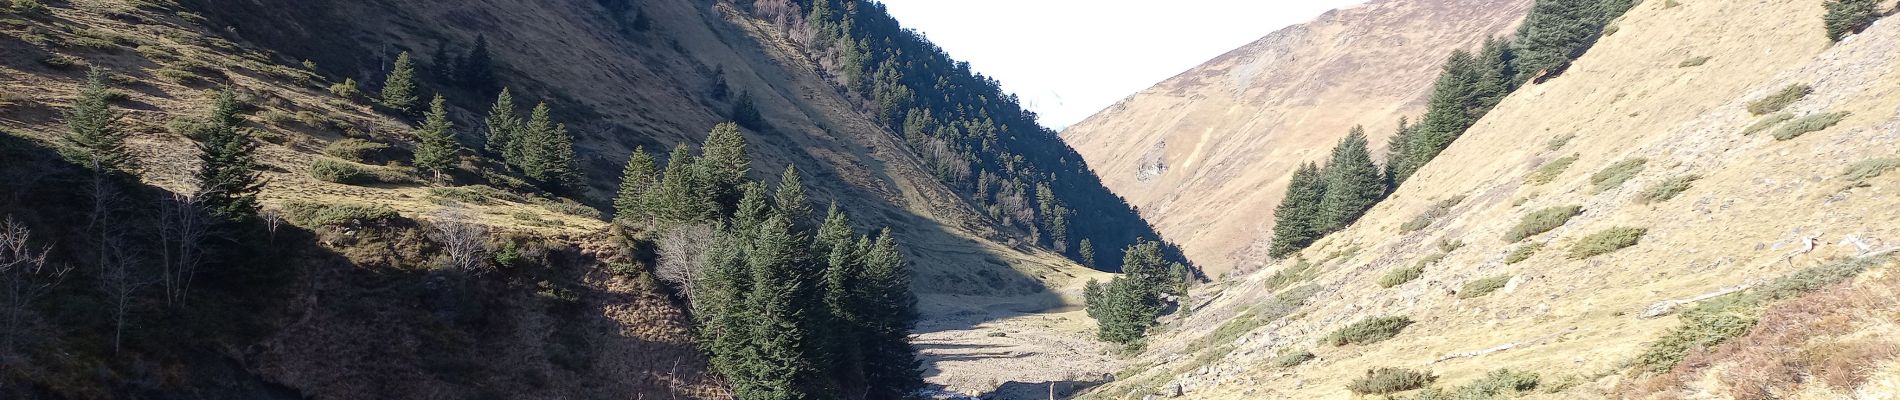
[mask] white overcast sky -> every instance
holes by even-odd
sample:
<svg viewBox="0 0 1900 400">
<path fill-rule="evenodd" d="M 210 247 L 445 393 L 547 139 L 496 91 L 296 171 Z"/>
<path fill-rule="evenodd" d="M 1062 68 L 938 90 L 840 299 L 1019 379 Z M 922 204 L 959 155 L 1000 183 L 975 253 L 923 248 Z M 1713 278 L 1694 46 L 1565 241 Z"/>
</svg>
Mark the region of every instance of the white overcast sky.
<svg viewBox="0 0 1900 400">
<path fill-rule="evenodd" d="M 1134 93 L 1281 28 L 1313 19 L 1327 10 L 1362 3 L 1366 0 L 881 0 L 905 27 L 916 29 L 958 59 L 970 62 L 976 70 L 1000 81 L 1007 90 L 1017 93 L 1047 126 L 1059 129 L 1077 122 Z"/>
</svg>

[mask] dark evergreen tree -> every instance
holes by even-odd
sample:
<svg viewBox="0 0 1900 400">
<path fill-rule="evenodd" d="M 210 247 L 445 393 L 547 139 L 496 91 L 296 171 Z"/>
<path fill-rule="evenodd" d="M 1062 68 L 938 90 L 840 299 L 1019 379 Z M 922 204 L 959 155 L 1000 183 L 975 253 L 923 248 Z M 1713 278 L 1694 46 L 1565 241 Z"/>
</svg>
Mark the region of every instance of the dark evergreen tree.
<svg viewBox="0 0 1900 400">
<path fill-rule="evenodd" d="M 1829 0 L 1823 4 L 1825 9 L 1824 22 L 1827 36 L 1830 40 L 1838 41 L 1850 34 L 1858 33 L 1880 18 L 1881 14 L 1879 9 L 1880 1 L 1876 0 Z"/>
<path fill-rule="evenodd" d="M 727 210 L 736 203 L 738 194 L 737 189 L 748 179 L 750 159 L 746 147 L 746 140 L 736 124 L 724 123 L 715 126 L 706 139 L 700 161 L 705 178 L 710 186 L 712 199 Z"/>
<path fill-rule="evenodd" d="M 1601 0 L 1537 0 L 1519 29 L 1516 41 L 1518 45 L 1520 74 L 1516 79 L 1521 82 L 1534 77 L 1538 74 L 1557 74 L 1593 43 L 1600 28 L 1593 23 L 1602 12 L 1598 9 Z"/>
<path fill-rule="evenodd" d="M 1388 192 L 1395 191 L 1398 187 L 1402 180 L 1398 175 L 1397 166 L 1413 163 L 1408 157 L 1408 148 L 1412 146 L 1415 140 L 1417 130 L 1415 126 L 1410 125 L 1409 120 L 1405 117 L 1401 117 L 1397 128 L 1388 145 L 1383 174 Z"/>
<path fill-rule="evenodd" d="M 784 215 L 774 213 L 760 227 L 746 258 L 752 272 L 753 291 L 748 296 L 747 305 L 756 321 L 751 325 L 753 345 L 748 348 L 756 362 L 735 375 L 727 375 L 732 381 L 736 397 L 747 399 L 803 399 L 814 395 L 813 386 L 823 381 L 820 366 L 812 363 L 812 340 L 808 312 L 813 297 L 802 266 L 808 262 L 804 249 L 808 243 L 797 235 Z"/>
<path fill-rule="evenodd" d="M 775 212 L 771 195 L 764 184 L 759 182 L 748 182 L 741 185 L 742 196 L 732 217 L 733 229 L 743 235 L 758 231 L 759 226 L 765 223 Z"/>
<path fill-rule="evenodd" d="M 487 116 L 484 120 L 487 130 L 484 147 L 489 155 L 500 157 L 505 164 L 512 165 L 519 165 L 522 161 L 515 158 L 520 154 L 511 154 L 510 150 L 517 147 L 514 142 L 524 123 L 517 115 L 510 89 L 504 88 L 497 97 Z"/>
<path fill-rule="evenodd" d="M 430 59 L 432 66 L 432 70 L 436 79 L 441 82 L 454 82 L 457 77 L 456 57 L 450 53 L 446 42 L 438 42 L 437 46 Z"/>
<path fill-rule="evenodd" d="M 545 176 L 547 172 L 544 168 L 550 155 L 545 152 L 550 147 L 543 145 L 552 137 L 555 126 L 551 116 L 551 111 L 546 102 L 541 102 L 532 109 L 529 120 L 519 125 L 510 135 L 509 147 L 505 152 L 504 156 L 527 176 L 534 177 Z"/>
<path fill-rule="evenodd" d="M 456 81 L 465 88 L 483 94 L 492 92 L 498 85 L 494 68 L 494 62 L 490 53 L 488 41 L 484 35 L 478 35 L 476 43 L 465 56 L 461 58 L 455 67 L 456 75 Z"/>
<path fill-rule="evenodd" d="M 557 189 L 573 192 L 583 190 L 584 178 L 575 151 L 573 139 L 565 123 L 556 125 L 552 131 L 548 131 L 539 143 L 541 147 L 539 165 L 540 176 L 530 176 Z"/>
<path fill-rule="evenodd" d="M 733 102 L 731 116 L 734 122 L 743 127 L 754 130 L 763 130 L 766 126 L 763 118 L 752 96 L 749 92 L 742 92 Z"/>
<path fill-rule="evenodd" d="M 679 224 L 707 220 L 719 215 L 719 208 L 700 188 L 704 179 L 696 166 L 697 162 L 688 145 L 682 143 L 675 147 L 668 159 L 659 189 L 653 193 L 652 206 L 659 220 L 668 224 Z"/>
<path fill-rule="evenodd" d="M 402 52 L 397 57 L 391 71 L 387 77 L 381 93 L 381 102 L 383 106 L 406 114 L 413 111 L 416 107 L 419 100 L 418 95 L 419 90 L 415 75 L 415 66 L 408 52 Z"/>
<path fill-rule="evenodd" d="M 453 167 L 461 146 L 454 137 L 452 121 L 448 117 L 444 98 L 438 94 L 432 100 L 429 112 L 425 115 L 425 122 L 413 132 L 419 141 L 411 164 L 417 169 L 430 172 L 439 176 Z"/>
<path fill-rule="evenodd" d="M 1078 252 L 1078 256 L 1084 267 L 1096 268 L 1095 252 L 1093 244 L 1091 239 L 1082 239 L 1080 242 Z"/>
<path fill-rule="evenodd" d="M 1319 167 L 1309 162 L 1299 167 L 1293 175 L 1285 197 L 1274 213 L 1275 221 L 1274 234 L 1269 251 L 1270 257 L 1279 258 L 1289 255 L 1310 245 L 1325 234 L 1322 229 L 1322 219 L 1323 209 L 1321 205 L 1326 193 L 1326 181 Z"/>
<path fill-rule="evenodd" d="M 793 224 L 795 229 L 805 229 L 809 226 L 812 210 L 801 180 L 795 166 L 789 166 L 782 174 L 775 196 L 775 205 Z"/>
<path fill-rule="evenodd" d="M 1319 223 L 1322 232 L 1332 232 L 1342 229 L 1356 220 L 1380 200 L 1385 192 L 1383 175 L 1369 154 L 1367 137 L 1362 127 L 1355 127 L 1333 150 L 1331 158 L 1323 169 L 1322 173 L 1326 182 L 1326 188 L 1320 204 L 1321 211 Z"/>
<path fill-rule="evenodd" d="M 258 145 L 249 131 L 242 128 L 243 117 L 238 114 L 240 106 L 233 91 L 225 90 L 218 94 L 208 119 L 192 136 L 198 138 L 201 164 L 196 175 L 206 210 L 217 220 L 229 223 L 238 223 L 252 220 L 256 217 L 259 205 L 256 196 L 262 185 L 261 177 L 256 170 L 255 152 Z"/>
<path fill-rule="evenodd" d="M 113 92 L 106 82 L 103 71 L 96 68 L 89 71 L 77 98 L 65 117 L 68 130 L 62 139 L 64 145 L 61 149 L 67 159 L 73 163 L 92 170 L 96 174 L 108 174 L 130 172 L 137 167 L 126 147 L 127 133 L 119 128 L 120 113 L 112 109 L 110 102 Z"/>
<path fill-rule="evenodd" d="M 906 399 L 924 386 L 921 364 L 914 349 L 908 341 L 908 336 L 918 317 L 915 298 L 910 291 L 909 264 L 898 249 L 896 242 L 887 228 L 864 252 L 862 280 L 859 285 L 863 294 L 860 303 L 866 305 L 859 317 L 867 333 L 859 339 L 863 345 L 864 369 L 868 399 Z"/>
<path fill-rule="evenodd" d="M 636 147 L 623 170 L 621 184 L 614 202 L 616 220 L 624 222 L 643 222 L 652 220 L 654 217 L 649 200 L 652 192 L 658 190 L 659 182 L 659 171 L 655 159 L 642 147 Z"/>
<path fill-rule="evenodd" d="M 1144 241 L 1126 249 L 1123 258 L 1122 275 L 1104 285 L 1091 282 L 1084 294 L 1088 314 L 1098 322 L 1098 337 L 1103 340 L 1117 343 L 1128 344 L 1136 342 L 1144 336 L 1164 307 L 1164 302 L 1161 295 L 1175 292 L 1170 281 L 1170 273 L 1158 242 Z"/>
</svg>

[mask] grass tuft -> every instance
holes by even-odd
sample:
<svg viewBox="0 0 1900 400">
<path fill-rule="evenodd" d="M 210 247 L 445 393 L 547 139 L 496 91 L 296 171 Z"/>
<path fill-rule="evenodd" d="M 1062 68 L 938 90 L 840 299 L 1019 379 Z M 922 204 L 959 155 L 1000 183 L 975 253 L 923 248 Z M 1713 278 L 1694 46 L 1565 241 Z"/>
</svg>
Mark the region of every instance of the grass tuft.
<svg viewBox="0 0 1900 400">
<path fill-rule="evenodd" d="M 1527 184 L 1534 185 L 1540 185 L 1548 183 L 1560 176 L 1580 158 L 1577 154 L 1550 161 L 1539 167 L 1525 178 Z"/>
<path fill-rule="evenodd" d="M 1450 209 L 1461 203 L 1467 196 L 1460 195 L 1442 200 L 1436 203 L 1430 208 L 1416 216 L 1414 219 L 1402 225 L 1400 228 L 1401 233 L 1407 233 L 1420 230 L 1428 227 L 1437 220 L 1449 214 Z"/>
<path fill-rule="evenodd" d="M 1305 350 L 1295 350 L 1282 353 L 1269 360 L 1269 365 L 1275 368 L 1289 368 L 1300 365 L 1308 361 L 1315 359 L 1316 357 L 1312 352 Z"/>
<path fill-rule="evenodd" d="M 1519 246 L 1506 256 L 1504 260 L 1506 265 L 1512 265 L 1526 260 L 1545 247 L 1545 244 L 1540 242 L 1534 242 Z"/>
<path fill-rule="evenodd" d="M 1805 84 L 1792 84 L 1775 93 L 1763 98 L 1751 102 L 1746 105 L 1749 112 L 1754 115 L 1764 115 L 1777 112 L 1813 93 L 1812 87 Z"/>
<path fill-rule="evenodd" d="M 1595 187 L 1595 192 L 1599 193 L 1620 187 L 1624 183 L 1638 175 L 1646 168 L 1647 158 L 1635 158 L 1618 162 L 1593 175 L 1590 180 Z"/>
<path fill-rule="evenodd" d="M 1504 238 L 1506 242 L 1514 243 L 1522 240 L 1560 227 L 1566 223 L 1573 217 L 1583 212 L 1581 206 L 1560 206 L 1541 209 L 1526 215 L 1517 225 L 1507 232 Z"/>
<path fill-rule="evenodd" d="M 1317 264 L 1301 259 L 1293 265 L 1275 272 L 1265 280 L 1265 287 L 1270 292 L 1275 292 L 1297 283 L 1306 281 L 1317 275 Z"/>
<path fill-rule="evenodd" d="M 1365 319 L 1354 323 L 1333 332 L 1320 340 L 1321 343 L 1334 346 L 1343 346 L 1348 344 L 1367 345 L 1386 340 L 1396 336 L 1405 328 L 1415 322 L 1403 316 L 1386 316 Z"/>
<path fill-rule="evenodd" d="M 1742 132 L 1743 136 L 1751 136 L 1786 122 L 1795 118 L 1793 114 L 1784 112 L 1775 114 L 1764 118 L 1746 127 Z"/>
<path fill-rule="evenodd" d="M 1391 288 L 1414 280 L 1422 276 L 1425 266 L 1421 263 L 1408 266 L 1400 267 L 1392 270 L 1384 275 L 1379 279 L 1378 284 L 1383 288 Z"/>
<path fill-rule="evenodd" d="M 1547 140 L 1546 146 L 1547 150 L 1553 151 L 1558 150 L 1566 146 L 1577 136 L 1574 134 L 1566 134 L 1566 135 L 1555 137 L 1548 141 Z"/>
<path fill-rule="evenodd" d="M 1696 56 L 1684 60 L 1677 66 L 1680 68 L 1685 68 L 1698 67 L 1704 65 L 1713 58 L 1709 56 Z"/>
<path fill-rule="evenodd" d="M 1690 174 L 1676 176 L 1653 185 L 1638 194 L 1635 200 L 1638 204 L 1651 204 L 1664 202 L 1674 198 L 1691 187 L 1695 181 L 1702 178 L 1697 175 Z"/>
<path fill-rule="evenodd" d="M 1638 244 L 1642 238 L 1647 232 L 1647 228 L 1621 227 L 1614 227 L 1592 234 L 1581 239 L 1572 246 L 1568 255 L 1570 259 L 1580 260 L 1612 252 Z"/>
<path fill-rule="evenodd" d="M 1888 157 L 1890 158 L 1879 158 L 1860 161 L 1850 165 L 1841 175 L 1842 178 L 1853 182 L 1859 182 L 1878 177 L 1897 168 L 1900 168 L 1900 158 Z"/>
<path fill-rule="evenodd" d="M 1468 299 L 1486 296 L 1506 286 L 1512 277 L 1509 275 L 1498 275 L 1484 278 L 1468 282 L 1458 291 L 1457 296 L 1460 299 Z"/>
<path fill-rule="evenodd" d="M 1809 133 L 1821 131 L 1838 124 L 1852 113 L 1843 111 L 1838 112 L 1814 114 L 1796 119 L 1783 126 L 1774 133 L 1774 138 L 1781 141 L 1790 140 Z"/>
<path fill-rule="evenodd" d="M 1367 371 L 1364 376 L 1355 379 L 1346 387 L 1355 394 L 1387 394 L 1422 388 L 1435 381 L 1438 377 L 1428 372 L 1423 372 L 1402 368 L 1391 368 L 1387 367 Z"/>
</svg>

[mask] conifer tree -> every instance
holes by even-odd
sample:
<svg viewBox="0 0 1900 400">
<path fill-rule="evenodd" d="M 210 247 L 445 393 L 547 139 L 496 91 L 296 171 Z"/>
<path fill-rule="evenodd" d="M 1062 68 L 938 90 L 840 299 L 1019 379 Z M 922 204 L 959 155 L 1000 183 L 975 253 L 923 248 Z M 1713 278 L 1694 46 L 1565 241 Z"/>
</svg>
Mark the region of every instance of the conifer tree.
<svg viewBox="0 0 1900 400">
<path fill-rule="evenodd" d="M 814 237 L 814 248 L 821 249 L 828 249 L 841 244 L 848 245 L 852 244 L 852 238 L 853 234 L 847 216 L 840 210 L 838 205 L 834 202 L 829 207 L 824 221 L 820 226 Z"/>
<path fill-rule="evenodd" d="M 415 75 L 415 67 L 409 53 L 405 51 L 399 54 L 390 73 L 386 79 L 382 92 L 381 101 L 384 106 L 404 113 L 408 113 L 414 110 L 419 100 L 418 95 L 419 90 Z"/>
<path fill-rule="evenodd" d="M 521 160 L 511 158 L 509 149 L 514 148 L 514 142 L 523 122 L 516 114 L 513 98 L 510 89 L 504 88 L 497 97 L 485 120 L 487 130 L 485 149 L 490 155 L 501 157 L 504 163 L 511 165 L 518 165 Z"/>
<path fill-rule="evenodd" d="M 731 113 L 733 121 L 740 126 L 755 130 L 759 130 L 765 127 L 763 118 L 752 96 L 749 92 L 743 92 L 734 100 Z"/>
<path fill-rule="evenodd" d="M 476 92 L 486 94 L 493 90 L 497 85 L 492 56 L 489 49 L 489 42 L 484 35 L 478 35 L 476 43 L 469 53 L 459 60 L 456 71 L 456 80 L 466 88 Z"/>
<path fill-rule="evenodd" d="M 1085 267 L 1094 268 L 1096 267 L 1095 252 L 1092 240 L 1084 238 L 1080 242 L 1078 252 L 1079 257 Z"/>
<path fill-rule="evenodd" d="M 112 94 L 101 70 L 95 68 L 89 71 L 85 82 L 73 106 L 66 114 L 66 122 L 69 129 L 63 139 L 67 159 L 98 174 L 129 172 L 135 168 L 135 164 L 125 145 L 127 133 L 117 127 L 121 114 L 111 108 L 110 101 Z"/>
<path fill-rule="evenodd" d="M 795 166 L 788 166 L 782 174 L 775 196 L 775 203 L 779 211 L 784 214 L 793 222 L 794 228 L 803 229 L 808 226 L 808 222 L 811 217 L 812 209 Z"/>
<path fill-rule="evenodd" d="M 708 251 L 693 301 L 694 315 L 699 321 L 702 348 L 710 355 L 711 363 L 720 374 L 733 380 L 735 390 L 741 386 L 740 377 L 750 378 L 751 369 L 759 362 L 757 353 L 753 351 L 755 330 L 751 325 L 759 320 L 749 306 L 748 296 L 753 292 L 751 268 L 746 261 L 745 245 L 732 235 L 721 233 Z"/>
<path fill-rule="evenodd" d="M 681 142 L 672 152 L 668 159 L 659 189 L 653 195 L 652 207 L 661 221 L 670 224 L 677 224 L 710 219 L 718 214 L 718 206 L 705 197 L 699 188 L 703 180 L 695 166 L 697 163 L 689 146 Z"/>
<path fill-rule="evenodd" d="M 204 206 L 216 220 L 231 223 L 246 221 L 256 217 L 258 209 L 256 194 L 263 186 L 256 168 L 255 151 L 258 145 L 249 131 L 242 129 L 243 118 L 239 114 L 239 104 L 234 93 L 227 89 L 218 94 L 208 120 L 193 136 L 198 137 L 201 165 L 196 175 L 204 198 Z"/>
<path fill-rule="evenodd" d="M 775 212 L 772 202 L 772 198 L 764 184 L 757 182 L 747 182 L 741 186 L 742 196 L 732 217 L 733 228 L 742 235 L 757 231 L 760 225 L 766 222 Z"/>
<path fill-rule="evenodd" d="M 584 179 L 577 160 L 572 137 L 565 123 L 555 125 L 551 131 L 547 131 L 538 143 L 540 147 L 538 165 L 539 176 L 530 176 L 556 188 L 571 191 L 581 191 Z"/>
<path fill-rule="evenodd" d="M 918 317 L 915 298 L 910 291 L 909 268 L 889 230 L 885 229 L 863 254 L 862 288 L 864 309 L 858 317 L 867 328 L 868 333 L 859 339 L 866 347 L 861 352 L 865 359 L 863 368 L 868 389 L 866 398 L 889 399 L 903 398 L 923 387 L 921 364 L 907 338 Z"/>
<path fill-rule="evenodd" d="M 414 154 L 412 165 L 417 169 L 434 173 L 438 176 L 453 167 L 460 145 L 453 135 L 453 123 L 448 117 L 444 98 L 438 94 L 432 100 L 429 112 L 425 115 L 425 121 L 414 133 L 419 142 Z"/>
<path fill-rule="evenodd" d="M 1284 257 L 1308 246 L 1323 235 L 1321 228 L 1322 202 L 1326 192 L 1326 182 L 1318 166 L 1308 162 L 1299 167 L 1293 175 L 1283 200 L 1274 212 L 1275 222 L 1274 233 L 1269 252 L 1270 257 L 1279 258 Z"/>
<path fill-rule="evenodd" d="M 746 300 L 754 321 L 751 351 L 757 355 L 753 363 L 741 368 L 737 376 L 727 376 L 732 380 L 736 397 L 747 399 L 796 399 L 811 396 L 810 385 L 821 380 L 817 365 L 813 364 L 809 353 L 811 342 L 807 310 L 812 297 L 801 267 L 806 262 L 805 241 L 796 235 L 785 215 L 774 213 L 760 227 L 746 258 L 752 272 L 753 291 Z"/>
<path fill-rule="evenodd" d="M 1839 41 L 1850 34 L 1857 33 L 1869 26 L 1880 17 L 1879 0 L 1829 0 L 1823 4 L 1825 9 L 1824 22 L 1827 36 L 1830 40 Z"/>
<path fill-rule="evenodd" d="M 1355 221 L 1381 199 L 1385 191 L 1384 179 L 1377 165 L 1372 161 L 1368 148 L 1368 142 L 1363 127 L 1355 127 L 1333 150 L 1332 157 L 1323 170 L 1326 189 L 1321 201 L 1321 212 L 1320 226 L 1322 232 L 1332 232 L 1341 229 Z"/>
<path fill-rule="evenodd" d="M 714 200 L 723 207 L 729 207 L 736 204 L 739 186 L 747 180 L 750 162 L 745 138 L 736 124 L 722 123 L 714 127 L 705 141 L 701 163 Z"/>
<path fill-rule="evenodd" d="M 1599 4 L 1603 0 L 1536 0 L 1531 11 L 1526 17 L 1517 34 L 1520 74 L 1516 79 L 1520 82 L 1528 80 L 1536 74 L 1552 72 L 1563 69 L 1593 43 L 1600 27 L 1592 23 L 1602 14 Z"/>
<path fill-rule="evenodd" d="M 532 109 L 528 120 L 511 133 L 511 138 L 505 157 L 526 175 L 533 177 L 545 176 L 546 160 L 551 156 L 545 153 L 549 147 L 543 144 L 552 138 L 555 126 L 551 118 L 551 110 L 544 101 Z"/>
<path fill-rule="evenodd" d="M 1158 242 L 1143 241 L 1125 249 L 1123 258 L 1122 275 L 1103 285 L 1091 283 L 1091 287 L 1084 291 L 1089 315 L 1098 321 L 1098 337 L 1107 341 L 1126 344 L 1140 339 L 1152 325 L 1162 309 L 1163 302 L 1160 295 L 1164 293 L 1172 293 L 1168 270 Z"/>
<path fill-rule="evenodd" d="M 1411 125 L 1406 117 L 1401 117 L 1397 128 L 1388 145 L 1383 174 L 1388 193 L 1397 190 L 1402 181 L 1397 170 L 1399 166 L 1411 163 L 1408 158 L 1408 151 L 1415 139 L 1417 129 Z"/>
<path fill-rule="evenodd" d="M 433 67 L 431 71 L 435 74 L 435 78 L 443 82 L 455 82 L 457 75 L 457 69 L 455 56 L 451 55 L 446 42 L 439 42 L 430 59 Z"/>
<path fill-rule="evenodd" d="M 659 180 L 659 171 L 655 159 L 642 147 L 636 147 L 623 170 L 621 182 L 614 204 L 616 214 L 615 219 L 625 222 L 647 221 L 654 218 L 649 200 L 651 192 L 658 190 Z"/>
</svg>

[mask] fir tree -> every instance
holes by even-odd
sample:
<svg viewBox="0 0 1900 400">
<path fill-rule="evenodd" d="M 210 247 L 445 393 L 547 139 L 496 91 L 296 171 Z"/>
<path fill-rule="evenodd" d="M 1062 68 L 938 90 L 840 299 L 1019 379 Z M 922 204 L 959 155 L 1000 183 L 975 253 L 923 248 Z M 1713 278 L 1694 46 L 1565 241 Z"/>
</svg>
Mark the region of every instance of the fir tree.
<svg viewBox="0 0 1900 400">
<path fill-rule="evenodd" d="M 868 332 L 859 339 L 866 346 L 862 351 L 868 398 L 893 399 L 905 398 L 923 387 L 921 364 L 914 349 L 908 341 L 908 336 L 918 317 L 915 298 L 909 290 L 909 264 L 898 249 L 895 241 L 887 228 L 864 253 L 861 287 L 864 309 L 858 317 Z"/>
<path fill-rule="evenodd" d="M 404 113 L 413 112 L 419 100 L 417 94 L 419 90 L 415 78 L 415 67 L 409 53 L 405 51 L 399 54 L 385 82 L 382 92 L 381 102 L 386 107 Z"/>
<path fill-rule="evenodd" d="M 1536 74 L 1553 74 L 1562 70 L 1593 43 L 1600 27 L 1592 23 L 1603 14 L 1599 6 L 1600 0 L 1537 0 L 1517 32 L 1520 75 L 1515 79 L 1520 82 L 1528 80 Z"/>
<path fill-rule="evenodd" d="M 545 145 L 546 141 L 551 140 L 555 126 L 551 118 L 551 110 L 544 101 L 532 109 L 529 119 L 510 134 L 509 147 L 503 155 L 527 176 L 534 177 L 546 176 L 545 161 L 551 156 L 545 152 L 550 147 Z"/>
<path fill-rule="evenodd" d="M 620 187 L 614 202 L 616 220 L 627 222 L 651 220 L 654 216 L 649 201 L 650 193 L 658 189 L 659 181 L 659 171 L 655 159 L 642 147 L 636 147 L 623 170 Z"/>
<path fill-rule="evenodd" d="M 451 55 L 446 42 L 439 42 L 430 59 L 433 65 L 432 71 L 435 75 L 435 78 L 443 82 L 455 82 L 457 74 L 456 60 L 455 56 Z"/>
<path fill-rule="evenodd" d="M 782 174 L 775 196 L 775 203 L 781 213 L 785 214 L 793 223 L 795 228 L 804 229 L 811 217 L 812 209 L 795 166 L 789 166 Z"/>
<path fill-rule="evenodd" d="M 705 141 L 701 163 L 714 200 L 723 207 L 729 207 L 736 204 L 738 193 L 736 189 L 747 180 L 750 162 L 745 138 L 736 125 L 731 123 L 723 123 L 714 127 Z"/>
<path fill-rule="evenodd" d="M 749 92 L 742 92 L 733 103 L 731 117 L 735 123 L 746 128 L 756 130 L 761 130 L 765 128 L 765 124 L 763 118 L 758 109 L 752 96 Z"/>
<path fill-rule="evenodd" d="M 523 122 L 517 115 L 510 89 L 504 88 L 497 97 L 485 120 L 487 131 L 485 143 L 485 150 L 491 155 L 502 157 L 504 163 L 511 165 L 518 165 L 521 160 L 510 158 L 510 149 L 515 147 L 514 142 Z"/>
<path fill-rule="evenodd" d="M 491 92 L 497 85 L 492 56 L 489 49 L 489 42 L 484 35 L 478 35 L 476 43 L 472 49 L 459 62 L 456 67 L 456 79 L 463 87 L 476 92 L 485 94 Z"/>
<path fill-rule="evenodd" d="M 784 215 L 774 213 L 759 228 L 746 260 L 752 271 L 753 290 L 747 297 L 747 307 L 755 320 L 751 327 L 753 343 L 749 350 L 753 362 L 740 368 L 736 374 L 727 376 L 732 382 L 736 397 L 747 399 L 799 399 L 815 395 L 810 390 L 812 384 L 821 381 L 818 366 L 812 363 L 810 326 L 807 322 L 811 291 L 804 278 L 802 265 L 807 262 L 804 250 L 807 243 L 795 233 Z"/>
<path fill-rule="evenodd" d="M 747 182 L 741 186 L 742 196 L 732 217 L 733 228 L 742 234 L 756 232 L 760 225 L 766 222 L 775 212 L 772 202 L 772 198 L 764 184 L 757 182 Z"/>
<path fill-rule="evenodd" d="M 740 388 L 740 377 L 750 378 L 752 370 L 759 362 L 758 353 L 751 350 L 756 344 L 754 337 L 757 331 L 751 325 L 759 320 L 750 307 L 749 296 L 753 291 L 751 268 L 746 261 L 745 245 L 729 234 L 719 234 L 708 251 L 696 289 L 692 305 L 699 323 L 702 347 L 710 356 L 712 366 L 722 375 L 734 380 L 734 389 Z"/>
<path fill-rule="evenodd" d="M 1417 128 L 1411 125 L 1406 117 L 1401 117 L 1397 128 L 1388 145 L 1383 174 L 1388 192 L 1395 191 L 1402 182 L 1397 170 L 1400 166 L 1412 163 L 1408 158 L 1408 149 L 1414 144 Z"/>
<path fill-rule="evenodd" d="M 853 235 L 848 219 L 835 202 L 828 208 L 825 220 L 820 226 L 814 238 L 814 248 L 823 249 L 828 249 L 841 244 L 847 245 L 851 244 Z"/>
<path fill-rule="evenodd" d="M 1098 321 L 1098 337 L 1107 341 L 1126 344 L 1140 339 L 1153 324 L 1163 307 L 1161 294 L 1173 292 L 1167 268 L 1158 242 L 1142 241 L 1124 250 L 1122 275 L 1104 285 L 1093 283 L 1085 291 L 1085 301 L 1090 316 Z"/>
<path fill-rule="evenodd" d="M 1381 199 L 1385 192 L 1384 177 L 1369 155 L 1368 142 L 1363 127 L 1355 127 L 1334 149 L 1331 158 L 1322 172 L 1326 181 L 1326 189 L 1321 201 L 1321 218 L 1319 224 L 1323 232 L 1332 232 L 1343 228 L 1355 221 Z"/>
<path fill-rule="evenodd" d="M 414 133 L 419 142 L 414 154 L 412 165 L 417 169 L 431 172 L 439 176 L 453 167 L 460 145 L 453 135 L 453 124 L 448 116 L 444 98 L 438 94 L 432 100 L 429 112 L 425 115 L 425 121 Z"/>
<path fill-rule="evenodd" d="M 1095 252 L 1092 240 L 1084 238 L 1080 242 L 1078 252 L 1079 257 L 1085 267 L 1094 268 L 1096 267 Z"/>
<path fill-rule="evenodd" d="M 710 201 L 709 197 L 704 196 L 700 188 L 704 180 L 695 166 L 697 163 L 688 145 L 682 143 L 675 147 L 668 159 L 659 189 L 653 193 L 652 207 L 661 221 L 670 224 L 678 224 L 711 219 L 718 215 L 718 207 Z"/>
<path fill-rule="evenodd" d="M 240 107 L 233 92 L 226 90 L 219 93 L 206 124 L 200 127 L 193 136 L 198 137 L 201 164 L 197 174 L 198 184 L 204 196 L 204 206 L 215 219 L 229 223 L 247 221 L 256 217 L 258 209 L 256 195 L 263 185 L 256 169 L 255 151 L 258 145 L 250 133 L 242 128 L 243 119 L 238 113 Z"/>
<path fill-rule="evenodd" d="M 1824 22 L 1827 36 L 1830 40 L 1838 41 L 1850 34 L 1858 33 L 1880 18 L 1879 1 L 1875 0 L 1829 0 L 1823 4 L 1825 9 Z"/>
<path fill-rule="evenodd" d="M 1308 161 L 1295 171 L 1288 186 L 1285 197 L 1274 213 L 1275 221 L 1274 234 L 1269 251 L 1270 257 L 1279 258 L 1284 257 L 1308 246 L 1322 236 L 1321 221 L 1322 209 L 1321 204 L 1326 194 L 1326 182 L 1319 167 Z"/>
<path fill-rule="evenodd" d="M 94 174 L 107 174 L 132 171 L 136 166 L 126 147 L 126 132 L 119 129 L 118 124 L 121 114 L 111 108 L 110 99 L 113 94 L 106 82 L 103 72 L 96 68 L 89 71 L 78 97 L 66 115 L 66 123 L 69 129 L 63 139 L 66 158 L 76 164 L 93 170 Z"/>
<path fill-rule="evenodd" d="M 584 180 L 576 155 L 573 139 L 565 123 L 556 125 L 551 131 L 546 131 L 537 143 L 540 147 L 536 170 L 540 173 L 531 177 L 555 188 L 570 191 L 578 191 L 583 188 Z"/>
</svg>

